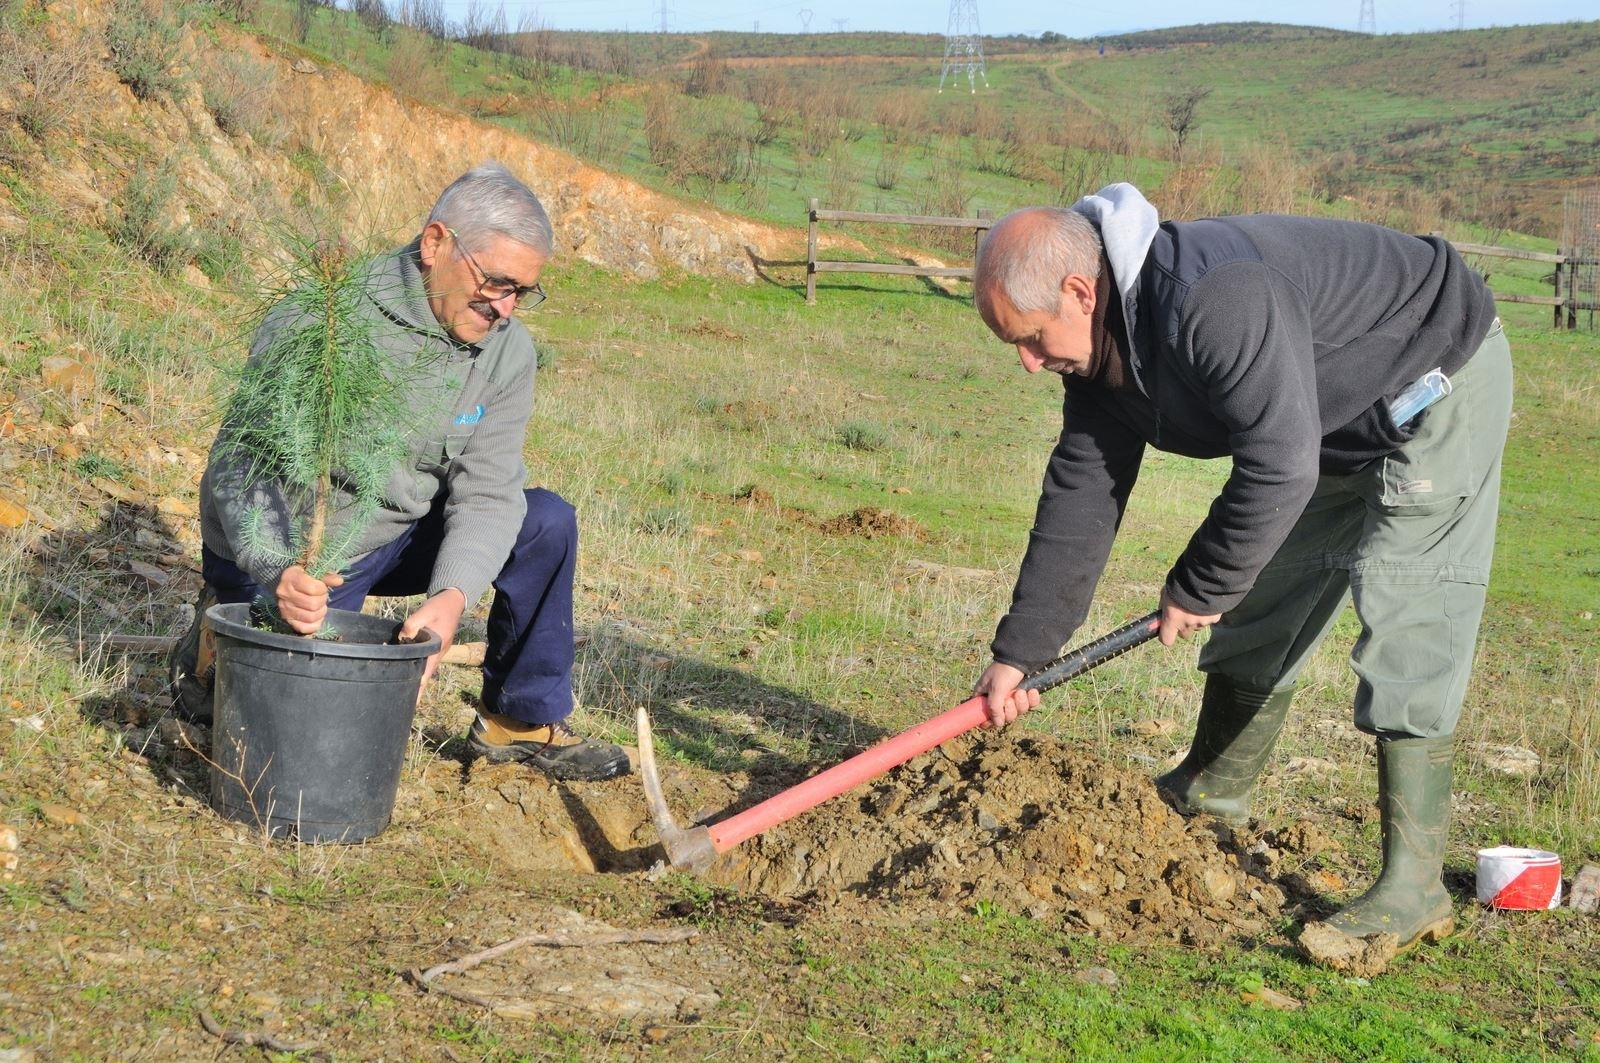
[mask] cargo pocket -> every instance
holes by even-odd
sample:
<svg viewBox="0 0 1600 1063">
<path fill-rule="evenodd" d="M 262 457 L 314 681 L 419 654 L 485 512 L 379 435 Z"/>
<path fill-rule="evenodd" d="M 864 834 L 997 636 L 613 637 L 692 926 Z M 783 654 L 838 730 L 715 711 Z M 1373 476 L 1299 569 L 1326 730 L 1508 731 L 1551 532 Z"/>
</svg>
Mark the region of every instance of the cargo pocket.
<svg viewBox="0 0 1600 1063">
<path fill-rule="evenodd" d="M 1412 438 L 1394 452 L 1380 459 L 1381 473 L 1373 487 L 1376 497 L 1368 500 L 1381 509 L 1396 515 L 1432 512 L 1457 506 L 1474 492 L 1482 470 L 1475 470 L 1462 433 L 1471 429 L 1462 422 L 1470 416 L 1473 396 L 1457 390 L 1422 413 L 1421 422 Z"/>
</svg>

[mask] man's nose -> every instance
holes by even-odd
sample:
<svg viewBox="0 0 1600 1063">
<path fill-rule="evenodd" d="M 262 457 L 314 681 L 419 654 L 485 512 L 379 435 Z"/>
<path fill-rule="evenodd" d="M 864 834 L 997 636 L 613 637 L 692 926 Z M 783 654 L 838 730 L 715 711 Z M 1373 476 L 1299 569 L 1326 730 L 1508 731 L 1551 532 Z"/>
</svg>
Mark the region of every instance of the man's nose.
<svg viewBox="0 0 1600 1063">
<path fill-rule="evenodd" d="M 1043 357 L 1029 350 L 1027 346 L 1019 344 L 1017 349 L 1021 366 L 1028 373 L 1036 373 L 1044 367 L 1045 361 Z"/>
</svg>

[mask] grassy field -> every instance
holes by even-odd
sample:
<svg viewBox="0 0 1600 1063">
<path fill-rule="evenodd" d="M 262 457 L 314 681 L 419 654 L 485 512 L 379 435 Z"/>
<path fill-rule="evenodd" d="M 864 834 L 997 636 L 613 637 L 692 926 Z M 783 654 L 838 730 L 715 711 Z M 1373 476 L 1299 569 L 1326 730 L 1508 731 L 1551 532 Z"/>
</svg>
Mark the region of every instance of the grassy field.
<svg viewBox="0 0 1600 1063">
<path fill-rule="evenodd" d="M 532 321 L 547 357 L 529 455 L 535 478 L 577 503 L 585 538 L 580 580 L 582 722 L 627 740 L 635 703 L 673 720 L 664 755 L 710 771 L 738 771 L 755 757 L 821 764 L 962 699 L 1005 601 L 1056 417 L 1056 389 L 1022 374 L 1010 353 L 984 335 L 967 301 L 907 284 L 838 284 L 808 309 L 798 279 L 750 288 L 685 276 L 643 286 L 568 263 L 549 273 L 550 299 Z M 1002 910 L 929 925 L 814 919 L 789 927 L 687 881 L 611 875 L 547 878 L 537 892 L 629 920 L 645 905 L 687 907 L 747 968 L 748 987 L 672 1037 L 674 1055 L 832 1052 L 851 1058 L 1034 1058 L 1070 1047 L 1084 1057 L 1190 1058 L 1535 1058 L 1600 1052 L 1595 920 L 1568 913 L 1498 917 L 1462 904 L 1463 934 L 1370 984 L 1311 969 L 1283 949 L 1231 947 L 1220 952 L 1098 943 Z M 204 446 L 203 387 L 147 359 L 114 355 L 105 369 L 133 381 L 86 439 L 47 429 L 88 412 L 60 399 L 25 418 L 33 370 L 12 361 L 6 383 L 23 439 L 54 442 L 12 466 L 52 533 L 30 524 L 9 535 L 3 581 L 10 651 L 3 807 L 24 836 L 24 873 L 0 892 L 30 934 L 0 958 L 7 967 L 53 935 L 95 941 L 121 926 L 146 939 L 154 932 L 115 898 L 125 816 L 117 757 L 160 696 L 157 670 L 130 659 L 61 657 L 60 639 L 99 629 L 170 631 L 189 580 L 129 590 L 128 559 L 152 558 L 140 521 L 101 490 L 190 497 L 193 469 L 186 461 L 145 463 L 117 423 L 181 458 Z M 1594 459 L 1593 345 L 1512 313 L 1519 391 L 1496 583 L 1465 719 L 1450 881 L 1470 898 L 1471 851 L 1494 841 L 1552 846 L 1574 867 L 1594 860 L 1600 773 L 1592 726 L 1596 705 L 1594 479 L 1558 471 Z M 327 925 L 376 900 L 428 916 L 515 887 L 506 870 L 479 870 L 459 842 L 407 871 L 380 844 L 330 860 L 283 846 L 230 847 L 201 910 L 228 911 L 270 881 L 296 934 L 322 937 L 337 972 L 320 1013 L 295 997 L 283 1008 L 352 1045 L 377 1043 L 351 1016 L 376 1011 L 417 1045 L 453 1045 L 484 1059 L 627 1056 L 629 1039 L 605 1044 L 464 1009 L 425 1022 L 383 960 L 363 962 Z M 1198 691 L 1190 648 L 1144 651 L 1074 683 L 1021 725 L 1142 771 L 1182 751 Z M 1270 821 L 1287 823 L 1372 796 L 1372 761 L 1348 720 L 1347 618 L 1314 667 L 1262 799 Z M 1171 458 L 1151 461 L 1089 624 L 1097 632 L 1145 609 L 1221 471 Z M 58 1014 L 101 1031 L 101 1040 L 49 1039 L 27 1009 L 6 1020 L 15 1045 L 112 1044 L 129 1035 L 114 987 L 82 960 L 46 977 Z M 182 800 L 143 805 L 140 817 L 199 835 L 171 852 L 172 874 L 216 876 L 203 816 Z M 869 506 L 913 522 L 878 538 L 824 533 L 818 525 Z M 1374 866 L 1375 823 L 1346 824 L 1344 867 L 1354 883 Z M 1534 751 L 1542 766 L 1530 776 L 1499 771 L 1494 753 L 1509 744 Z M 453 676 L 429 698 L 424 733 L 453 719 Z M 179 291 L 175 315 L 146 326 L 175 341 L 198 305 Z M 96 826 L 55 827 L 61 805 L 83 810 Z M 45 299 L 63 298 L 83 276 L 66 268 Z M 1292 1012 L 1261 1005 L 1263 988 L 1301 1002 Z M 182 1002 L 153 1028 L 193 1026 Z M 1115 985 L 1085 984 L 1078 971 L 1111 970 Z M 203 972 L 195 1000 L 224 1004 Z"/>
<path fill-rule="evenodd" d="M 306 46 L 427 99 L 451 97 L 485 118 L 557 143 L 593 161 L 670 191 L 681 187 L 754 216 L 792 223 L 811 194 L 832 208 L 963 214 L 983 206 L 1000 212 L 1026 202 L 1064 202 L 1117 176 L 1160 191 L 1173 216 L 1266 209 L 1351 210 L 1368 219 L 1423 231 L 1447 219 L 1554 239 L 1560 229 L 1562 190 L 1593 176 L 1600 94 L 1588 69 L 1600 40 L 1599 22 L 1376 37 L 1251 24 L 1226 24 L 1113 38 L 1099 55 L 1094 41 L 991 40 L 987 90 L 971 95 L 962 83 L 936 94 L 943 50 L 939 37 L 880 34 L 587 34 L 538 30 L 477 34 L 494 52 L 426 44 L 397 28 L 378 38 L 336 11 L 319 11 L 303 37 Z M 258 19 L 278 35 L 297 38 L 290 9 L 266 4 Z M 1174 102 L 1192 92 L 1200 96 L 1182 145 L 1175 138 Z"/>
<path fill-rule="evenodd" d="M 19 1059 L 214 1058 L 223 1043 L 198 1025 L 205 1008 L 233 1026 L 322 1041 L 338 1059 L 746 1058 L 957 1059 L 1600 1059 L 1600 920 L 1568 912 L 1493 914 L 1472 904 L 1473 850 L 1497 842 L 1554 847 L 1571 870 L 1600 860 L 1600 487 L 1595 334 L 1551 331 L 1546 310 L 1505 306 L 1518 374 L 1492 601 L 1463 721 L 1447 879 L 1459 903 L 1462 932 L 1367 981 L 1308 967 L 1284 944 L 1293 926 L 1219 949 L 1110 943 L 988 904 L 954 914 L 898 905 L 779 918 L 783 906 L 644 871 L 531 870 L 490 833 L 480 809 L 518 783 L 473 775 L 459 745 L 468 672 L 444 675 L 423 704 L 402 788 L 410 812 L 373 845 L 345 848 L 269 843 L 208 810 L 204 772 L 167 721 L 159 661 L 76 648 L 94 633 L 172 634 L 196 586 L 195 483 L 246 310 L 207 276 L 236 277 L 238 248 L 202 229 L 201 244 L 167 249 L 159 220 L 124 211 L 111 231 L 54 198 L 56 172 L 11 154 L 0 172 L 7 223 L 0 230 L 0 624 L 7 634 L 0 708 L 0 819 L 20 836 L 17 868 L 0 876 L 0 1049 Z M 534 479 L 573 500 L 581 518 L 579 723 L 627 741 L 638 703 L 663 720 L 663 757 L 702 777 L 738 780 L 764 765 L 823 765 L 964 699 L 1005 605 L 1060 412 L 1057 387 L 1026 375 L 981 326 L 966 294 L 912 281 L 825 277 L 814 307 L 795 268 L 750 285 L 677 274 L 646 283 L 560 260 L 543 279 L 552 297 L 529 318 L 544 359 L 528 456 Z M 717 1005 L 654 1032 L 550 1009 L 531 1020 L 416 991 L 404 971 L 528 930 L 514 915 L 556 905 L 622 926 L 695 924 L 705 936 L 680 962 L 719 971 Z M 1326 859 L 1354 892 L 1376 868 L 1377 823 L 1361 814 L 1376 786 L 1369 744 L 1349 727 L 1348 614 L 1311 669 L 1258 804 L 1271 826 L 1314 822 L 1337 843 Z M 1018 727 L 1148 775 L 1185 749 L 1200 688 L 1190 646 L 1144 649 L 1068 685 Z M 1225 471 L 1217 465 L 1151 455 L 1082 639 L 1144 612 Z M 1537 270 L 1496 275 L 1513 290 L 1541 290 Z M 92 382 L 61 375 L 63 358 L 93 372 Z"/>
</svg>

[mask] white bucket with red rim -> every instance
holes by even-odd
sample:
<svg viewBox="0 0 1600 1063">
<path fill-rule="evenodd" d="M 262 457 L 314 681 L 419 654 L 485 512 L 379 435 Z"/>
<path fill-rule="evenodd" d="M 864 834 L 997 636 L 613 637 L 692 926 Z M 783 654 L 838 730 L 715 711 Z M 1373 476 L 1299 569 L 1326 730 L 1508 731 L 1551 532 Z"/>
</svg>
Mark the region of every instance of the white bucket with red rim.
<svg viewBox="0 0 1600 1063">
<path fill-rule="evenodd" d="M 1476 895 L 1479 902 L 1492 908 L 1518 910 L 1545 910 L 1559 908 L 1562 897 L 1561 864 L 1559 855 L 1549 851 L 1508 846 L 1499 846 L 1477 851 Z"/>
</svg>

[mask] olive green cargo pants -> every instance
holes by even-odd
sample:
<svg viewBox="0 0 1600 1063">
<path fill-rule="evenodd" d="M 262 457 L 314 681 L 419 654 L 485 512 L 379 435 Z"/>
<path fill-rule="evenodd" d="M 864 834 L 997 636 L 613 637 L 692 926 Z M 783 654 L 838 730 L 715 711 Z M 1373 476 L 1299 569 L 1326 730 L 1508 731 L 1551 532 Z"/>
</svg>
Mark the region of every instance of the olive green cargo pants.
<svg viewBox="0 0 1600 1063">
<path fill-rule="evenodd" d="M 1510 348 L 1498 320 L 1471 360 L 1452 377 L 1452 392 L 1426 411 L 1416 436 L 1397 452 L 1348 475 L 1323 477 L 1299 521 L 1247 596 L 1214 626 L 1200 654 L 1199 667 L 1260 691 L 1290 688 L 1350 597 L 1362 628 L 1350 658 L 1359 681 L 1354 703 L 1356 727 L 1373 734 L 1443 737 L 1454 733 L 1470 672 L 1492 559 L 1502 454 L 1509 424 L 1512 390 Z"/>
</svg>

